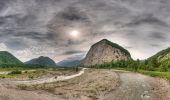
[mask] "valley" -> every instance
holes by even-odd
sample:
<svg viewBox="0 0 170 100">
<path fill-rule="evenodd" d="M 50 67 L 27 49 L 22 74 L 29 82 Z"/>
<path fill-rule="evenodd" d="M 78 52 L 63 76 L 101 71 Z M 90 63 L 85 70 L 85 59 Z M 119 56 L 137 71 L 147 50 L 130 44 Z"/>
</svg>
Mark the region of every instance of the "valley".
<svg viewBox="0 0 170 100">
<path fill-rule="evenodd" d="M 170 69 L 169 56 L 170 48 L 161 51 L 149 58 L 145 60 L 133 60 L 129 52 L 121 46 L 106 39 L 102 39 L 102 40 L 92 45 L 89 51 L 85 57 L 81 60 L 77 61 L 73 59 L 69 62 L 68 60 L 64 60 L 56 64 L 53 59 L 45 56 L 41 56 L 33 59 L 26 62 L 22 62 L 17 58 L 10 53 L 6 51 L 0 51 L 0 100 L 64 100 L 170 100 Z"/>
<path fill-rule="evenodd" d="M 77 73 L 79 74 L 73 73 L 65 77 L 63 75 L 63 80 L 59 80 L 51 81 L 51 77 L 50 76 L 46 76 L 46 80 L 43 84 L 41 78 L 40 81 L 36 81 L 36 84 L 34 79 L 30 79 L 26 81 L 21 81 L 10 79 L 0 79 L 0 100 L 31 100 L 68 100 L 66 99 L 73 100 L 169 100 L 170 98 L 170 86 L 168 81 L 158 78 L 154 78 L 137 73 L 127 71 L 110 69 L 82 69 L 82 70 Z M 22 96 L 14 96 L 20 94 Z M 70 78 L 66 78 L 69 77 L 70 75 Z M 8 94 L 11 93 L 10 95 Z"/>
<path fill-rule="evenodd" d="M 0 0 L 0 100 L 170 100 L 170 0 Z"/>
</svg>

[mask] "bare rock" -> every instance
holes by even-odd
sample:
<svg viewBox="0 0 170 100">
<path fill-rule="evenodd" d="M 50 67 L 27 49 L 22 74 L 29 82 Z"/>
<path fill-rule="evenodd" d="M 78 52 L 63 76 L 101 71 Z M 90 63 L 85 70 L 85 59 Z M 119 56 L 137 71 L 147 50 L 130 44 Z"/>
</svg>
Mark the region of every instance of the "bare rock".
<svg viewBox="0 0 170 100">
<path fill-rule="evenodd" d="M 104 39 L 100 41 L 93 45 L 92 46 L 86 56 L 85 59 L 84 58 L 81 64 L 85 66 L 89 66 L 99 64 L 108 63 L 114 61 L 126 60 L 124 61 L 131 59 L 130 53 L 125 49 L 117 44 L 113 43 L 106 39 Z"/>
</svg>

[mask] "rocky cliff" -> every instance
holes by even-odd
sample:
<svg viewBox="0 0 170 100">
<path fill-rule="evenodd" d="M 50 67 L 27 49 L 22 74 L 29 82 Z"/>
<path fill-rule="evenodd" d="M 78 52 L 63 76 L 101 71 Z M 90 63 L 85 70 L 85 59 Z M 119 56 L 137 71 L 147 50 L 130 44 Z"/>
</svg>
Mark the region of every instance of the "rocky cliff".
<svg viewBox="0 0 170 100">
<path fill-rule="evenodd" d="M 125 49 L 117 44 L 113 43 L 106 39 L 104 39 L 102 40 L 91 46 L 91 47 L 85 58 L 85 59 L 82 60 L 81 65 L 88 66 L 99 64 L 108 63 L 114 61 L 126 60 L 131 59 L 131 56 L 129 52 Z"/>
</svg>

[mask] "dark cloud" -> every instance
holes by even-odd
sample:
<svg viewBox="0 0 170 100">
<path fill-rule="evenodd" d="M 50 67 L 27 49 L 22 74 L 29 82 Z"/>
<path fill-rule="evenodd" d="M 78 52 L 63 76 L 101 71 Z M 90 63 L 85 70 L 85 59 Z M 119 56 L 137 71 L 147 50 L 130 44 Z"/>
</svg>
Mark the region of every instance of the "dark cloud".
<svg viewBox="0 0 170 100">
<path fill-rule="evenodd" d="M 62 54 L 64 55 L 68 55 L 77 54 L 84 53 L 84 51 L 72 50 L 74 51 L 67 51 Z"/>
<path fill-rule="evenodd" d="M 153 39 L 161 40 L 162 41 L 166 41 L 167 39 L 167 38 L 166 34 L 159 32 L 154 32 L 150 34 L 149 37 Z"/>
<path fill-rule="evenodd" d="M 75 55 L 67 58 L 64 60 L 82 60 L 85 56 L 85 54 L 77 54 L 79 55 Z"/>
<path fill-rule="evenodd" d="M 145 15 L 136 16 L 131 22 L 126 25 L 129 26 L 136 26 L 144 24 L 158 25 L 162 26 L 166 27 L 164 26 L 168 27 L 168 24 L 162 20 L 156 17 L 152 14 L 143 14 Z"/>
<path fill-rule="evenodd" d="M 155 47 L 160 47 L 162 45 L 154 44 L 150 44 L 150 46 Z"/>
<path fill-rule="evenodd" d="M 26 48 L 29 48 L 29 45 L 27 44 L 28 43 L 21 39 L 15 38 L 17 39 L 11 39 L 10 41 L 6 41 L 5 43 L 8 48 L 14 50 L 22 50 Z M 20 41 L 22 40 L 22 42 Z"/>
<path fill-rule="evenodd" d="M 66 20 L 75 21 L 83 21 L 87 20 L 87 15 L 86 17 L 85 13 L 81 12 L 81 11 L 74 7 L 70 7 L 68 8 L 64 11 L 58 14 L 57 16 L 59 16 L 64 19 Z"/>
<path fill-rule="evenodd" d="M 0 45 L 23 59 L 28 59 L 43 55 L 49 56 L 53 57 L 56 61 L 72 56 L 77 56 L 74 58 L 78 58 L 77 55 L 85 54 L 89 49 L 91 45 L 101 39 L 106 38 L 110 40 L 123 46 L 129 50 L 134 58 L 145 58 L 150 56 L 155 53 L 162 48 L 169 46 L 170 42 L 170 38 L 169 34 L 170 30 L 170 23 L 169 19 L 170 7 L 170 1 L 166 0 L 162 2 L 162 0 L 143 0 L 139 1 L 135 0 L 0 0 Z M 70 32 L 74 30 L 79 31 L 79 36 L 75 38 L 70 35 Z M 154 51 L 152 51 L 152 47 L 155 47 Z M 22 53 L 22 56 L 18 55 Z"/>
<path fill-rule="evenodd" d="M 0 26 L 4 24 L 5 24 L 5 20 L 6 20 L 4 17 L 0 17 Z"/>
<path fill-rule="evenodd" d="M 85 40 L 75 41 L 70 39 L 67 41 L 67 45 L 66 46 L 72 45 L 76 45 L 81 44 L 84 42 L 85 42 Z"/>
<path fill-rule="evenodd" d="M 0 11 L 4 10 L 6 8 L 7 4 L 11 2 L 11 0 L 5 0 L 0 0 Z M 14 0 L 12 0 L 12 1 L 16 1 Z"/>
</svg>

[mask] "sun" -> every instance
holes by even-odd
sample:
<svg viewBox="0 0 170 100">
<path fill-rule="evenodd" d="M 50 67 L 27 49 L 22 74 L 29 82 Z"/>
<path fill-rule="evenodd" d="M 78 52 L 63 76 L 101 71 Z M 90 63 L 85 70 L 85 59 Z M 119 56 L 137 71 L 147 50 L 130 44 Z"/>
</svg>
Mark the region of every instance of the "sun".
<svg viewBox="0 0 170 100">
<path fill-rule="evenodd" d="M 75 30 L 72 30 L 70 33 L 71 36 L 76 38 L 77 37 L 79 36 L 79 31 Z"/>
</svg>

